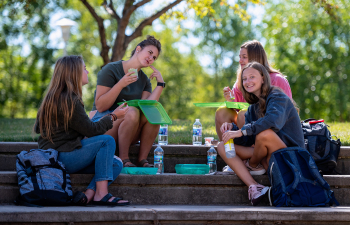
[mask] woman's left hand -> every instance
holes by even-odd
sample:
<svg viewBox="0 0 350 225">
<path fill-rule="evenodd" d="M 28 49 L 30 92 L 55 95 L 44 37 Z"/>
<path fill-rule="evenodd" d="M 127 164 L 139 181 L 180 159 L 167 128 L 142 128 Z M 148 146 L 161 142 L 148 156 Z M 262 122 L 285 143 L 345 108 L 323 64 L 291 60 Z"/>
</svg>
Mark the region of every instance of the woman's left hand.
<svg viewBox="0 0 350 225">
<path fill-rule="evenodd" d="M 149 67 L 154 71 L 150 76 L 149 78 L 151 79 L 156 78 L 157 82 L 162 82 L 162 83 L 164 82 L 163 78 L 161 74 L 154 66 L 150 65 Z"/>
<path fill-rule="evenodd" d="M 241 130 L 236 130 L 238 131 L 228 131 L 224 133 L 223 132 L 222 140 L 225 144 L 229 139 L 231 139 L 239 137 L 243 136 L 242 135 Z"/>
</svg>

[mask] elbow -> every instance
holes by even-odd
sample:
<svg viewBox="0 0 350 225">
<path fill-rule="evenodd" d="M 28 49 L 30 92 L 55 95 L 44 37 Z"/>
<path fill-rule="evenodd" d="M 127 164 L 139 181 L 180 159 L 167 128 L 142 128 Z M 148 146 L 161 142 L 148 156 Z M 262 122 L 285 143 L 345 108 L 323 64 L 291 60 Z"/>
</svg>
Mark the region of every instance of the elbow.
<svg viewBox="0 0 350 225">
<path fill-rule="evenodd" d="M 109 108 L 107 108 L 102 104 L 98 104 L 98 103 L 97 101 L 95 105 L 97 110 L 97 111 L 101 113 L 107 110 Z"/>
</svg>

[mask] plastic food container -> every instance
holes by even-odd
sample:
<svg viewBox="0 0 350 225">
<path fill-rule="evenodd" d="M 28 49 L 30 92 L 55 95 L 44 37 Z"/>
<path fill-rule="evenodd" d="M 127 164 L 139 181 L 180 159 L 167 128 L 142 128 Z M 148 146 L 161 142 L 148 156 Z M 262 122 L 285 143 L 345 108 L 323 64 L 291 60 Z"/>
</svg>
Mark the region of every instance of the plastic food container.
<svg viewBox="0 0 350 225">
<path fill-rule="evenodd" d="M 135 99 L 137 100 L 132 100 L 126 101 L 128 105 L 129 106 L 133 106 L 139 108 L 138 102 L 141 100 Z M 124 103 L 125 102 L 119 102 L 118 105 L 120 105 Z"/>
<path fill-rule="evenodd" d="M 241 109 L 246 109 L 250 106 L 249 105 L 248 103 L 238 102 L 232 102 L 226 101 L 224 102 L 220 102 L 202 103 L 193 103 L 195 106 L 200 107 L 216 107 L 214 108 L 225 106 L 228 108 Z"/>
<path fill-rule="evenodd" d="M 158 101 L 154 100 L 128 100 L 130 101 L 126 101 L 129 106 L 133 106 L 141 109 L 141 110 L 149 122 L 149 123 L 154 124 L 162 125 L 166 124 L 168 125 L 172 124 L 172 121 L 161 104 Z M 120 105 L 124 103 L 125 102 L 119 102 L 118 105 Z"/>
<path fill-rule="evenodd" d="M 208 174 L 209 172 L 209 165 L 203 164 L 177 164 L 175 167 L 176 173 L 179 174 Z"/>
<path fill-rule="evenodd" d="M 125 174 L 138 175 L 155 175 L 157 173 L 158 169 L 159 168 L 149 167 L 124 167 L 121 172 L 121 173 Z"/>
</svg>

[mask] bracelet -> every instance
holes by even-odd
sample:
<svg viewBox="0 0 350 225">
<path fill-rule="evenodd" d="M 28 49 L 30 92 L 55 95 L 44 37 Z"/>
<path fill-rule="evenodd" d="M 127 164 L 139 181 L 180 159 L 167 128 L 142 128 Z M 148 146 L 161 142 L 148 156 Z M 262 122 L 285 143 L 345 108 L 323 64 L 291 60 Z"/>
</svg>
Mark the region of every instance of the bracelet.
<svg viewBox="0 0 350 225">
<path fill-rule="evenodd" d="M 113 113 L 110 113 L 110 115 L 112 118 L 112 120 L 113 122 L 117 120 L 117 116 Z"/>
</svg>

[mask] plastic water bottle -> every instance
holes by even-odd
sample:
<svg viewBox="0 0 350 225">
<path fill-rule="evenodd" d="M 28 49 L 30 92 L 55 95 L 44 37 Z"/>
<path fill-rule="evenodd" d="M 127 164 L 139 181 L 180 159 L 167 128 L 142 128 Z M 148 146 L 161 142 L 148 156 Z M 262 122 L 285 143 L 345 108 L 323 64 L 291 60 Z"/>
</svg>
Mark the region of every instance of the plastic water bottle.
<svg viewBox="0 0 350 225">
<path fill-rule="evenodd" d="M 193 145 L 198 145 L 196 146 L 202 145 L 202 126 L 199 120 L 200 119 L 196 119 L 195 123 L 193 125 Z"/>
<path fill-rule="evenodd" d="M 236 154 L 234 144 L 233 139 L 228 139 L 230 140 L 226 142 L 224 146 L 227 159 L 228 158 L 232 158 L 236 156 Z"/>
<path fill-rule="evenodd" d="M 159 144 L 158 144 L 157 148 L 154 151 L 154 167 L 157 168 L 158 168 L 157 174 L 161 174 L 164 173 L 164 167 L 163 160 L 164 152 L 162 148 L 161 148 Z"/>
<path fill-rule="evenodd" d="M 213 144 L 210 149 L 207 152 L 207 165 L 209 165 L 210 171 L 209 169 L 209 173 L 213 173 L 217 171 L 217 163 L 216 165 L 217 152 L 213 146 Z"/>
<path fill-rule="evenodd" d="M 166 123 L 165 125 L 161 125 L 159 131 L 158 140 L 158 144 L 161 145 L 167 145 L 168 143 L 168 126 Z"/>
</svg>

